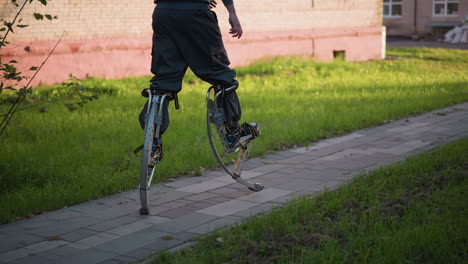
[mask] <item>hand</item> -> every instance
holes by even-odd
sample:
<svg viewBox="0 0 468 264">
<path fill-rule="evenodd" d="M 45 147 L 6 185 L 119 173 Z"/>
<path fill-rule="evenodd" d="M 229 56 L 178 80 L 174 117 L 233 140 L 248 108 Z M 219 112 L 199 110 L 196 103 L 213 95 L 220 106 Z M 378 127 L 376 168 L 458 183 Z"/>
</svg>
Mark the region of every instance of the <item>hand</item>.
<svg viewBox="0 0 468 264">
<path fill-rule="evenodd" d="M 214 0 L 210 0 L 209 3 L 210 10 L 211 9 L 216 8 L 217 4 L 218 3 Z"/>
<path fill-rule="evenodd" d="M 230 13 L 229 18 L 229 22 L 231 26 L 229 33 L 232 34 L 232 37 L 237 37 L 238 39 L 241 38 L 243 31 L 239 20 L 236 14 L 234 13 Z"/>
</svg>

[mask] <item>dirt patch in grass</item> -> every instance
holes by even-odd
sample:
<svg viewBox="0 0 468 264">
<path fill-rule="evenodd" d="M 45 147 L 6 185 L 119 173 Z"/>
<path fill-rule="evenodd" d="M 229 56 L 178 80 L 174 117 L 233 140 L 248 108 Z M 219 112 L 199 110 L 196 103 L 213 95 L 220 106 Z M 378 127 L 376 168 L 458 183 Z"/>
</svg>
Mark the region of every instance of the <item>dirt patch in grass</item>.
<svg viewBox="0 0 468 264">
<path fill-rule="evenodd" d="M 405 196 L 402 197 L 396 200 L 390 202 L 384 205 L 380 210 L 380 214 L 383 216 L 395 216 L 400 217 L 404 215 L 404 212 L 408 204 L 409 198 Z"/>
<path fill-rule="evenodd" d="M 243 242 L 247 251 L 242 253 L 246 258 L 246 263 L 274 263 L 285 252 L 289 252 L 293 254 L 297 254 L 300 253 L 301 248 L 316 248 L 323 242 L 328 241 L 332 238 L 326 234 L 316 233 L 307 234 L 309 233 L 301 234 L 299 237 L 295 236 L 285 236 L 278 238 L 278 234 L 274 232 L 267 233 L 263 240 L 255 241 L 246 239 Z"/>
</svg>

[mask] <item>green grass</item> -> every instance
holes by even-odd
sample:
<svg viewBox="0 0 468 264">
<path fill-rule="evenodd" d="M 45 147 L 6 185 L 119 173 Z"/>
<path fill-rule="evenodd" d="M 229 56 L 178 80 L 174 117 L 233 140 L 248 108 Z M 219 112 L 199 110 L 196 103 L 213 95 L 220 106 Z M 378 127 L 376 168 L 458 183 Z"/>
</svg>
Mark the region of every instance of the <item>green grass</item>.
<svg viewBox="0 0 468 264">
<path fill-rule="evenodd" d="M 291 201 L 284 208 L 277 207 L 269 214 L 253 217 L 241 225 L 222 230 L 201 238 L 195 247 L 171 254 L 163 251 L 151 263 L 326 263 L 465 263 L 468 256 L 468 224 L 466 212 L 468 185 L 468 138 L 440 148 L 435 151 L 412 158 L 399 165 L 381 168 L 369 174 L 355 178 L 351 183 L 335 191 L 326 192 L 315 198 L 303 197 Z"/>
<path fill-rule="evenodd" d="M 264 134 L 255 141 L 252 155 L 257 156 L 276 151 L 296 145 L 306 145 L 321 139 L 380 124 L 384 122 L 466 101 L 468 97 L 468 51 L 435 49 L 391 49 L 388 54 L 399 59 L 353 63 L 339 61 L 328 63 L 315 62 L 309 58 L 292 57 L 265 59 L 250 66 L 237 68 L 240 87 L 238 91 L 243 109 L 243 121 L 258 121 Z M 140 90 L 148 85 L 149 77 L 118 80 L 91 79 L 84 82 L 85 86 L 100 94 L 98 99 L 73 112 L 69 112 L 62 102 L 47 105 L 48 112 L 40 112 L 38 107 L 17 113 L 1 142 L 0 161 L 0 223 L 81 202 L 136 187 L 139 181 L 139 157 L 132 154 L 132 150 L 142 143 L 143 137 L 137 118 L 145 99 L 140 96 Z M 208 86 L 190 73 L 185 80 L 183 90 L 179 95 L 181 109 L 177 111 L 170 105 L 171 126 L 164 136 L 164 159 L 159 168 L 155 181 L 162 181 L 182 175 L 196 175 L 204 169 L 218 165 L 210 152 L 205 125 L 205 93 Z M 61 88 L 40 88 L 28 101 L 32 103 L 40 99 L 56 98 L 69 92 Z M 8 101 L 8 94 L 0 94 L 0 102 Z M 7 104 L 3 103 L 0 107 L 0 113 L 6 112 Z"/>
</svg>

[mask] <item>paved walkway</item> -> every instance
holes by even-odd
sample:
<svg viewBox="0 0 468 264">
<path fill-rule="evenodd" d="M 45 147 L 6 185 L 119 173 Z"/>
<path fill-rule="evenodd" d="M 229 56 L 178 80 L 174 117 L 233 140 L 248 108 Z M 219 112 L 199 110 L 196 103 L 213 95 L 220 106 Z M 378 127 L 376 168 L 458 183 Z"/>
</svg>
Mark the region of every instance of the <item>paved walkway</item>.
<svg viewBox="0 0 468 264">
<path fill-rule="evenodd" d="M 324 140 L 311 147 L 298 148 L 270 155 L 265 158 L 255 158 L 248 161 L 244 177 L 264 184 L 266 189 L 257 193 L 251 192 L 225 175 L 222 171 L 207 171 L 203 176 L 178 179 L 174 181 L 153 186 L 151 193 L 151 216 L 138 215 L 139 201 L 138 191 L 134 190 L 52 212 L 15 223 L 0 226 L 0 263 L 87 263 L 126 263 L 146 256 L 153 252 L 169 249 L 175 250 L 191 245 L 190 239 L 219 227 L 239 222 L 252 215 L 282 205 L 292 197 L 320 192 L 326 187 L 334 189 L 363 172 L 372 170 L 383 165 L 396 163 L 408 157 L 446 143 L 468 136 L 468 102 L 422 115 L 389 123 L 378 127 L 362 130 L 340 137 Z"/>
<path fill-rule="evenodd" d="M 466 43 L 462 43 L 454 44 L 438 41 L 433 41 L 419 40 L 415 41 L 408 38 L 388 37 L 386 43 L 387 47 L 397 48 L 406 47 L 416 47 L 435 48 L 454 49 L 458 49 L 467 50 L 468 48 L 468 44 Z"/>
</svg>

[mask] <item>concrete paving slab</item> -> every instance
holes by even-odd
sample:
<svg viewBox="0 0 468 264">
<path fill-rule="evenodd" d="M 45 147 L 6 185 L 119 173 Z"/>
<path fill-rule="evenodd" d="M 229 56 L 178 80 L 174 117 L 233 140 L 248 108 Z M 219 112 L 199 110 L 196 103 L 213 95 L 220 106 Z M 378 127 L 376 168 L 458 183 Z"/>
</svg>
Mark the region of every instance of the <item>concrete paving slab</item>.
<svg viewBox="0 0 468 264">
<path fill-rule="evenodd" d="M 55 248 L 69 243 L 70 242 L 59 240 L 55 241 L 44 241 L 37 243 L 21 248 L 15 250 L 0 254 L 0 259 L 5 262 L 10 262 L 19 259 L 23 258 L 30 255 Z"/>
<path fill-rule="evenodd" d="M 148 228 L 143 230 L 129 234 L 99 245 L 95 247 L 96 249 L 108 252 L 112 252 L 116 254 L 116 256 L 122 255 L 126 255 L 126 253 L 139 248 L 145 247 L 155 242 L 161 244 L 171 244 L 166 242 L 167 240 L 162 239 L 161 237 L 168 236 L 168 233 L 159 231 L 151 228 Z"/>
<path fill-rule="evenodd" d="M 149 249 L 153 251 L 154 252 L 158 252 L 163 251 L 168 249 L 179 245 L 182 244 L 179 240 L 171 240 L 158 238 L 158 239 L 154 241 L 149 243 L 142 248 L 147 249 Z"/>
<path fill-rule="evenodd" d="M 125 263 L 120 261 L 120 260 L 113 259 L 109 259 L 101 262 L 96 263 L 98 264 L 125 264 Z"/>
<path fill-rule="evenodd" d="M 69 256 L 77 254 L 80 250 L 80 249 L 75 248 L 68 245 L 63 245 L 65 246 L 60 246 L 43 252 L 46 253 L 58 256 L 59 258 L 62 257 Z"/>
<path fill-rule="evenodd" d="M 75 255 L 63 257 L 56 263 L 65 264 L 94 264 L 99 263 L 117 256 L 119 254 L 113 253 L 115 252 L 110 252 L 99 250 L 95 248 L 89 248 L 89 249 L 81 251 Z"/>
<path fill-rule="evenodd" d="M 237 198 L 239 200 L 249 201 L 259 203 L 264 203 L 275 199 L 289 194 L 291 193 L 291 191 L 272 188 L 268 188 L 261 191 L 262 192 L 257 192 Z"/>
<path fill-rule="evenodd" d="M 156 248 L 153 248 L 141 247 L 127 252 L 125 252 L 125 256 L 133 257 L 139 259 L 148 256 L 157 252 L 159 252 L 160 251 Z"/>
<path fill-rule="evenodd" d="M 49 264 L 51 263 L 51 259 L 42 256 L 34 255 L 30 255 L 21 259 L 18 259 L 14 261 L 10 262 L 6 262 L 6 263 L 17 264 Z"/>
<path fill-rule="evenodd" d="M 398 127 L 392 128 L 388 130 L 388 133 L 400 133 L 404 132 L 418 128 L 429 125 L 429 123 L 409 123 Z"/>
<path fill-rule="evenodd" d="M 255 206 L 259 204 L 254 202 L 234 199 L 226 202 L 209 207 L 198 211 L 196 212 L 203 214 L 216 216 L 221 217 L 233 214 L 240 211 L 241 211 Z"/>
<path fill-rule="evenodd" d="M 172 209 L 167 211 L 162 212 L 158 214 L 159 216 L 168 218 L 173 219 L 187 214 L 190 213 L 197 211 L 198 209 L 188 206 L 185 207 Z"/>
<path fill-rule="evenodd" d="M 247 171 L 242 171 L 241 176 L 244 179 L 251 179 L 265 174 L 266 173 L 250 170 L 245 170 Z M 215 180 L 229 183 L 230 184 L 236 182 L 232 177 L 228 175 L 223 175 L 225 176 L 218 177 L 213 179 Z"/>
<path fill-rule="evenodd" d="M 124 225 L 139 221 L 141 219 L 139 219 L 135 217 L 128 216 L 125 216 L 110 220 L 108 220 L 104 221 L 100 223 L 94 225 L 88 226 L 85 228 L 87 229 L 100 232 L 104 231 Z"/>
<path fill-rule="evenodd" d="M 149 198 L 149 202 L 148 202 L 150 206 L 155 206 L 162 205 L 169 202 L 173 201 L 192 195 L 192 193 L 178 190 L 174 190 L 170 189 L 172 190 L 166 192 L 162 194 L 158 194 L 152 195 Z M 134 192 L 138 194 L 138 190 Z"/>
<path fill-rule="evenodd" d="M 25 229 L 23 232 L 19 232 L 15 234 L 12 233 L 7 235 L 3 235 L 0 237 L 1 241 L 0 246 L 0 254 L 3 253 L 17 249 L 22 248 L 42 241 L 45 239 L 42 237 L 38 236 L 28 233 Z"/>
<path fill-rule="evenodd" d="M 157 215 L 162 212 L 169 210 L 173 209 L 172 208 L 161 205 L 156 205 L 158 206 L 149 206 L 150 210 L 149 214 L 152 215 Z M 139 217 L 142 216 L 138 213 L 140 212 L 135 212 L 135 215 L 130 215 L 133 216 Z"/>
<path fill-rule="evenodd" d="M 40 252 L 33 255 L 33 256 L 37 256 L 42 257 L 48 259 L 49 259 L 49 263 L 59 262 L 57 261 L 62 257 L 52 254 L 51 254 L 46 251 L 42 252 Z"/>
<path fill-rule="evenodd" d="M 122 225 L 118 227 L 109 230 L 106 232 L 112 234 L 116 235 L 121 236 L 133 233 L 147 228 L 151 226 L 152 225 L 144 220 L 141 220 L 136 222 L 128 224 Z"/>
<path fill-rule="evenodd" d="M 90 246 L 94 246 L 116 239 L 120 237 L 120 235 L 117 235 L 105 232 L 102 232 L 95 235 L 82 240 L 76 242 L 78 243 Z"/>
<path fill-rule="evenodd" d="M 198 212 L 194 212 L 180 217 L 168 222 L 152 226 L 155 228 L 155 229 L 169 233 L 176 234 L 202 224 L 213 220 L 219 217 L 214 216 Z"/>
<path fill-rule="evenodd" d="M 264 165 L 263 160 L 264 159 L 258 158 L 252 158 L 245 162 L 244 166 L 244 170 L 251 170 L 255 168 L 260 167 Z"/>
<path fill-rule="evenodd" d="M 47 238 L 57 236 L 61 236 L 68 233 L 81 228 L 95 224 L 96 224 L 103 220 L 95 217 L 87 216 L 79 216 L 81 217 L 76 217 L 68 221 L 58 222 L 39 228 L 31 229 L 31 233 L 35 234 L 42 237 Z"/>
<path fill-rule="evenodd" d="M 232 225 L 236 223 L 240 223 L 242 220 L 242 218 L 233 216 L 228 216 L 220 218 L 209 222 L 188 230 L 188 232 L 194 233 L 196 234 L 203 235 L 211 232 L 218 228 L 231 226 Z"/>
<path fill-rule="evenodd" d="M 188 208 L 192 211 L 198 211 L 198 210 L 206 208 L 211 206 L 216 203 L 207 202 L 203 201 L 199 201 L 199 202 L 194 203 L 183 208 Z"/>
<path fill-rule="evenodd" d="M 193 201 L 183 200 L 185 199 L 181 199 L 174 201 L 163 204 L 165 206 L 173 209 L 175 208 L 179 208 L 187 205 L 193 203 Z"/>
<path fill-rule="evenodd" d="M 303 153 L 302 151 L 306 152 L 309 149 L 306 147 L 302 147 L 304 148 L 297 148 L 287 151 L 279 152 L 272 154 L 270 154 L 266 155 L 266 159 L 275 160 L 281 160 L 297 156 L 302 153 Z"/>
<path fill-rule="evenodd" d="M 193 184 L 176 190 L 179 191 L 190 193 L 200 193 L 225 186 L 231 184 L 228 182 L 226 182 L 214 180 L 208 180 L 208 181 L 196 184 Z"/>
<path fill-rule="evenodd" d="M 193 201 L 195 202 L 204 200 L 218 196 L 218 194 L 212 193 L 201 193 L 199 194 L 198 194 L 186 197 L 185 199 L 188 200 Z"/>
<path fill-rule="evenodd" d="M 96 234 L 99 232 L 97 231 L 95 231 L 84 228 L 80 228 L 80 229 L 75 230 L 66 234 L 60 236 L 62 239 L 70 242 L 74 242 Z"/>
<path fill-rule="evenodd" d="M 169 218 L 157 216 L 154 215 L 154 216 L 143 217 L 145 218 L 142 220 L 141 221 L 149 223 L 153 225 L 164 223 L 170 221 L 171 219 Z"/>
</svg>

